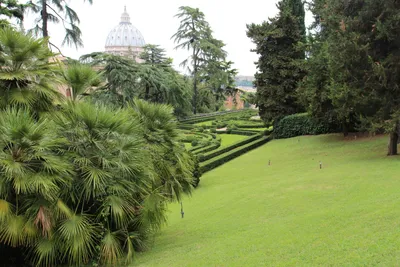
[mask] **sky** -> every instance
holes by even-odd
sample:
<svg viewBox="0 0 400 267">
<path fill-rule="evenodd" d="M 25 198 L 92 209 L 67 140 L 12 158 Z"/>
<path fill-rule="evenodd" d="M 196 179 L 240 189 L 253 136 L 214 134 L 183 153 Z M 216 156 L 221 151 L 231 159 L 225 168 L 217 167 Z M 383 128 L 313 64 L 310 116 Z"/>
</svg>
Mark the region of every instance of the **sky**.
<svg viewBox="0 0 400 267">
<path fill-rule="evenodd" d="M 260 23 L 277 14 L 276 4 L 279 0 L 247 0 L 243 1 L 221 0 L 135 0 L 93 0 L 93 6 L 82 0 L 74 0 L 69 4 L 78 14 L 80 18 L 80 26 L 84 47 L 80 48 L 61 46 L 64 35 L 62 25 L 49 26 L 51 42 L 60 47 L 64 55 L 73 58 L 78 58 L 82 55 L 94 52 L 104 51 L 105 42 L 108 34 L 118 24 L 125 5 L 131 18 L 131 22 L 143 35 L 146 43 L 159 45 L 166 50 L 167 56 L 173 58 L 175 67 L 180 70 L 179 63 L 188 57 L 189 53 L 184 50 L 174 50 L 175 45 L 171 37 L 179 28 L 179 19 L 175 17 L 180 6 L 189 6 L 200 9 L 204 14 L 214 33 L 214 37 L 223 41 L 226 45 L 225 49 L 228 53 L 227 59 L 234 62 L 234 67 L 239 70 L 239 75 L 253 76 L 256 71 L 254 63 L 258 57 L 255 53 L 249 51 L 255 46 L 246 35 L 246 25 L 252 23 Z M 34 16 L 30 13 L 26 19 L 24 25 L 26 29 L 32 28 Z M 306 25 L 311 21 L 311 15 L 307 12 Z"/>
</svg>

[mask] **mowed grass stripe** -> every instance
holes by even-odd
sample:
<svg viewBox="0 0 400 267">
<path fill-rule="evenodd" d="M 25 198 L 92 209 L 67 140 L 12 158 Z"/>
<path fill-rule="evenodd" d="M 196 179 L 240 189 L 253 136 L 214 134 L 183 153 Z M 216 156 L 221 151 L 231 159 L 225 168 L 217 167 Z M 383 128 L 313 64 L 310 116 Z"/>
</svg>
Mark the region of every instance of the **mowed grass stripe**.
<svg viewBox="0 0 400 267">
<path fill-rule="evenodd" d="M 396 266 L 400 260 L 400 194 L 399 157 L 385 157 L 387 138 L 383 137 L 353 141 L 343 141 L 340 135 L 304 137 L 272 141 L 263 146 L 227 163 L 203 176 L 200 185 L 191 198 L 184 199 L 185 219 L 180 219 L 180 205 L 174 204 L 170 205 L 169 223 L 156 238 L 153 250 L 140 254 L 134 266 L 375 266 Z M 319 160 L 324 168 L 319 170 Z M 271 159 L 271 166 L 267 165 Z"/>
</svg>

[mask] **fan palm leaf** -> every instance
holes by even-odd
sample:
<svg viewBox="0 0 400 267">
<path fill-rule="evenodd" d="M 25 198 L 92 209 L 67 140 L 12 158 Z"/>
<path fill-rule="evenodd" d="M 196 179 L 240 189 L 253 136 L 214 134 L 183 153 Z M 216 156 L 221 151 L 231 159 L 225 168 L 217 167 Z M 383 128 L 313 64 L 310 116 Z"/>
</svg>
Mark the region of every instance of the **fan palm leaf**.
<svg viewBox="0 0 400 267">
<path fill-rule="evenodd" d="M 39 39 L 37 40 L 30 36 L 9 28 L 0 29 L 0 61 L 2 65 L 0 69 L 0 85 L 2 89 L 0 92 L 0 108 L 4 108 L 8 106 L 20 106 L 33 110 L 37 109 L 40 111 L 49 109 L 54 101 L 62 97 L 54 85 L 60 82 L 60 68 L 57 62 L 49 60 L 55 56 L 47 47 L 47 39 Z"/>
</svg>

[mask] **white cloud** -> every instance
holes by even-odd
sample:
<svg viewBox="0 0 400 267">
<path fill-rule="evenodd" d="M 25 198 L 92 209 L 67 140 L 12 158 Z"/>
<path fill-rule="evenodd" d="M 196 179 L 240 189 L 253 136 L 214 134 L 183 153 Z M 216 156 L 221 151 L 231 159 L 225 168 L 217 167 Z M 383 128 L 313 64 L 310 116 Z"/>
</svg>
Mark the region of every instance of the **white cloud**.
<svg viewBox="0 0 400 267">
<path fill-rule="evenodd" d="M 173 58 L 176 66 L 187 57 L 188 52 L 180 50 L 174 50 L 175 43 L 170 39 L 179 26 L 179 19 L 174 17 L 179 7 L 184 5 L 198 8 L 204 13 L 214 32 L 215 38 L 223 40 L 226 44 L 226 49 L 229 54 L 228 59 L 235 62 L 234 67 L 238 69 L 241 75 L 253 75 L 256 70 L 254 63 L 257 59 L 257 54 L 250 52 L 254 45 L 246 35 L 246 24 L 259 23 L 275 15 L 277 11 L 276 4 L 277 0 L 249 0 L 245 1 L 213 0 L 150 0 L 144 1 L 122 0 L 93 0 L 93 6 L 82 0 L 75 0 L 71 5 L 79 15 L 81 22 L 80 26 L 83 36 L 84 48 L 77 49 L 68 47 L 62 47 L 63 54 L 77 59 L 80 55 L 98 51 L 104 51 L 104 44 L 109 31 L 118 24 L 125 5 L 133 23 L 142 33 L 147 43 L 157 44 L 166 49 L 168 56 Z M 61 46 L 63 35 L 62 26 L 50 26 L 51 42 Z M 32 16 L 28 16 L 25 25 L 27 29 L 31 27 L 33 22 Z"/>
</svg>

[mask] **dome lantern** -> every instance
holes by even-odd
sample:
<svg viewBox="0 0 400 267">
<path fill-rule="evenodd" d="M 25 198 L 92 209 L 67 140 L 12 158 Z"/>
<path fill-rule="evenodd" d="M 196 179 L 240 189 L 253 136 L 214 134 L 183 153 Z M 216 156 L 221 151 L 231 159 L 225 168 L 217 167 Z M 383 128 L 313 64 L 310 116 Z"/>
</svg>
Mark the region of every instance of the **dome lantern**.
<svg viewBox="0 0 400 267">
<path fill-rule="evenodd" d="M 139 62 L 141 61 L 139 58 L 140 53 L 143 51 L 143 46 L 145 45 L 145 41 L 141 32 L 130 22 L 130 18 L 125 5 L 124 11 L 121 16 L 121 20 L 119 24 L 111 30 L 107 37 L 106 41 L 105 48 L 106 53 L 128 57 L 134 59 Z"/>
<path fill-rule="evenodd" d="M 129 23 L 130 25 L 130 17 L 128 13 L 127 12 L 126 5 L 124 8 L 124 13 L 122 13 L 121 18 L 121 23 Z"/>
</svg>

